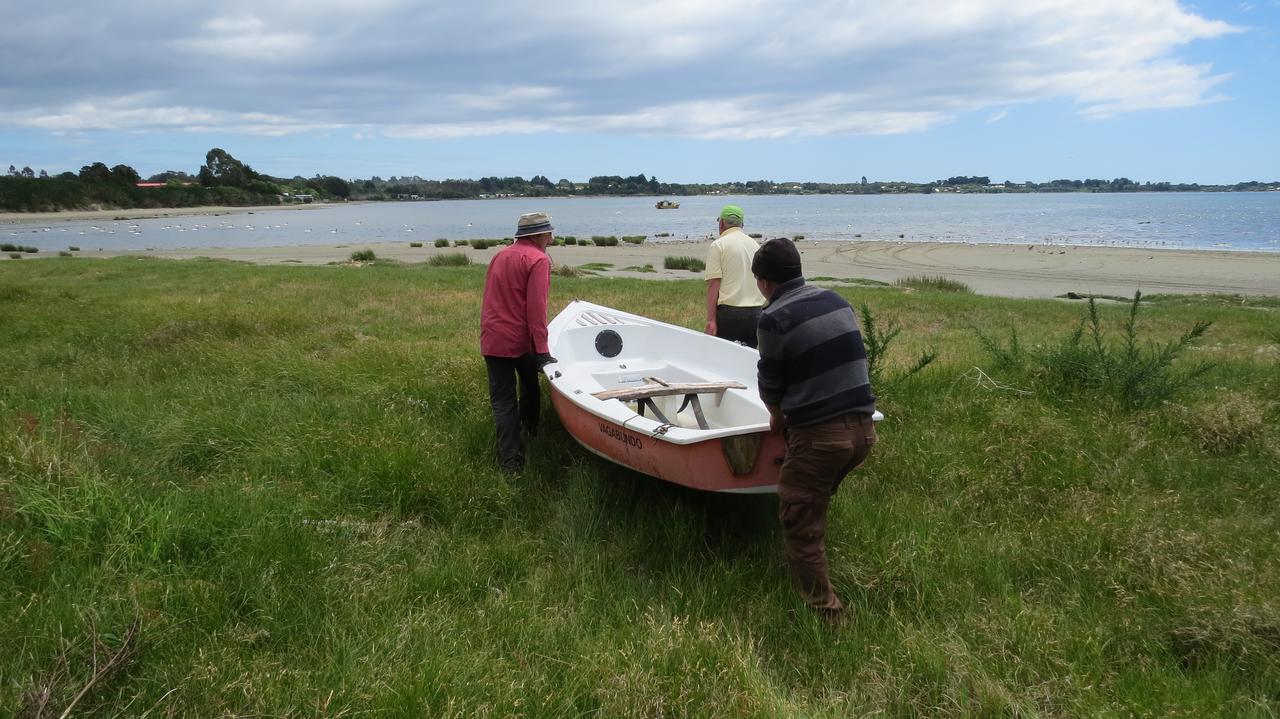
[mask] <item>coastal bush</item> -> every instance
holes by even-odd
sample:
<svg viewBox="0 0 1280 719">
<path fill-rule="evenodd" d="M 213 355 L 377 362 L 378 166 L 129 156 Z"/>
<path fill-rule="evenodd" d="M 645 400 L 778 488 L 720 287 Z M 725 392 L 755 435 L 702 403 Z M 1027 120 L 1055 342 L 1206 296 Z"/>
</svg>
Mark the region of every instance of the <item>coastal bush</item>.
<svg viewBox="0 0 1280 719">
<path fill-rule="evenodd" d="M 366 249 L 364 250 L 359 250 L 351 253 L 350 258 L 351 262 L 371 262 L 375 260 L 376 256 L 373 250 Z"/>
<path fill-rule="evenodd" d="M 434 242 L 434 246 L 438 248 L 444 248 L 450 246 L 450 241 L 445 238 L 437 238 Z"/>
<path fill-rule="evenodd" d="M 582 276 L 583 272 L 571 265 L 563 263 L 554 263 L 551 272 L 555 276 L 572 278 Z"/>
<path fill-rule="evenodd" d="M 474 239 L 470 241 L 470 245 L 473 249 L 482 250 L 488 249 L 491 245 L 491 241 L 483 239 Z"/>
<path fill-rule="evenodd" d="M 453 243 L 455 247 L 464 247 L 469 245 L 469 241 L 465 239 L 457 240 Z"/>
<path fill-rule="evenodd" d="M 11 243 L 0 243 L 0 252 L 15 252 L 22 251 L 20 247 Z"/>
<path fill-rule="evenodd" d="M 672 233 L 665 232 L 655 233 L 655 237 L 659 238 L 663 238 L 670 237 Z"/>
<path fill-rule="evenodd" d="M 423 243 L 421 242 L 410 242 L 409 245 L 410 248 L 419 248 L 423 247 Z"/>
<path fill-rule="evenodd" d="M 9 255 L 8 255 L 10 259 L 22 259 L 23 257 L 24 256 L 20 253 L 15 252 L 13 253 L 9 253 Z"/>
<path fill-rule="evenodd" d="M 434 267 L 446 267 L 465 266 L 473 264 L 467 254 L 460 252 L 455 253 L 443 253 L 432 256 L 428 259 L 427 264 Z"/>
<path fill-rule="evenodd" d="M 73 257 L 74 255 L 69 251 L 59 251 L 58 255 L 61 257 Z"/>
<path fill-rule="evenodd" d="M 805 239 L 805 235 L 801 234 L 797 234 L 792 237 L 793 241 L 800 241 Z"/>
<path fill-rule="evenodd" d="M 763 238 L 763 234 L 761 233 L 748 233 L 750 238 L 756 239 L 758 240 Z"/>
<path fill-rule="evenodd" d="M 936 360 L 937 352 L 931 349 L 924 350 L 910 366 L 891 377 L 884 375 L 885 361 L 889 348 L 903 329 L 892 319 L 882 327 L 867 303 L 859 305 L 859 313 L 861 317 L 861 331 L 865 346 L 868 372 L 873 388 L 887 388 L 919 373 Z"/>
<path fill-rule="evenodd" d="M 70 245 L 69 250 L 73 252 L 80 251 L 80 247 L 76 246 L 71 246 Z"/>
<path fill-rule="evenodd" d="M 625 243 L 637 245 L 644 243 L 646 239 L 646 236 L 625 236 L 621 238 Z"/>
<path fill-rule="evenodd" d="M 697 258 L 685 256 L 665 256 L 663 265 L 665 269 L 674 269 L 687 270 L 693 272 L 702 272 L 705 268 L 705 262 Z"/>
<path fill-rule="evenodd" d="M 579 244 L 576 236 L 564 236 L 563 239 L 564 245 L 571 246 Z"/>
<path fill-rule="evenodd" d="M 1085 394 L 1107 396 L 1128 409 L 1150 408 L 1171 400 L 1194 386 L 1195 381 L 1213 368 L 1211 363 L 1199 362 L 1183 367 L 1174 365 L 1177 359 L 1200 340 L 1212 325 L 1211 321 L 1199 320 L 1175 339 L 1163 343 L 1139 338 L 1137 321 L 1142 298 L 1141 292 L 1135 292 L 1122 325 L 1119 342 L 1110 341 L 1105 334 L 1096 300 L 1089 298 L 1086 313 L 1074 330 L 1063 339 L 1028 350 L 1020 343 L 1015 329 L 1010 329 L 1008 342 L 1004 343 L 975 327 L 979 342 L 1000 369 L 1022 370 L 1033 380 L 1058 396 L 1070 397 Z"/>
<path fill-rule="evenodd" d="M 965 283 L 940 276 L 910 276 L 894 280 L 894 286 L 902 287 L 922 291 L 951 292 L 969 294 L 973 294 L 973 289 Z"/>
<path fill-rule="evenodd" d="M 595 246 L 605 247 L 608 246 L 618 246 L 618 238 L 615 236 L 593 236 L 592 241 Z"/>
</svg>

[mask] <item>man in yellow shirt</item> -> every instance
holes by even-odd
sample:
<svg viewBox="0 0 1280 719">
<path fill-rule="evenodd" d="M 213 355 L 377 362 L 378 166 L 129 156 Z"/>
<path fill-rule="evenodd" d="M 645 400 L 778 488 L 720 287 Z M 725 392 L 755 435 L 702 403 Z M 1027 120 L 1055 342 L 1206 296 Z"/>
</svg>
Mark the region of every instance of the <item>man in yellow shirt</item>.
<svg viewBox="0 0 1280 719">
<path fill-rule="evenodd" d="M 737 341 L 754 348 L 757 346 L 757 326 L 764 300 L 757 287 L 751 269 L 752 260 L 759 246 L 757 242 L 743 231 L 744 211 L 736 205 L 726 205 L 721 211 L 718 219 L 719 237 L 711 244 L 706 261 L 705 276 L 707 283 L 706 308 L 706 333 L 732 341 Z"/>
</svg>

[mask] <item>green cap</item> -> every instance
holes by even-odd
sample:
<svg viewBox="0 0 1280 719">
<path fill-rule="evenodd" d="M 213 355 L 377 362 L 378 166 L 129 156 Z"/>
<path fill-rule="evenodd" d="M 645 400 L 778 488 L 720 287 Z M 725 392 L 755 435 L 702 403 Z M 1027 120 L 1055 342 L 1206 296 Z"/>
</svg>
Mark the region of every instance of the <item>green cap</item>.
<svg viewBox="0 0 1280 719">
<path fill-rule="evenodd" d="M 744 212 L 739 206 L 733 205 L 725 205 L 722 209 L 719 215 L 719 220 L 735 220 L 740 224 L 744 222 Z"/>
</svg>

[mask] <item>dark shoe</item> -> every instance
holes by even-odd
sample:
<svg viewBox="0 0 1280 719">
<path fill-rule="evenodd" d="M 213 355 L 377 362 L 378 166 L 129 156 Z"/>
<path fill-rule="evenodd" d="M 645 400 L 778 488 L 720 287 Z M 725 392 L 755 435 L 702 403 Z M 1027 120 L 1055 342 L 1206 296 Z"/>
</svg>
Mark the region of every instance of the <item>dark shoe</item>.
<svg viewBox="0 0 1280 719">
<path fill-rule="evenodd" d="M 503 463 L 500 468 L 501 472 L 509 478 L 517 478 L 521 475 L 523 468 L 522 463 Z"/>
</svg>

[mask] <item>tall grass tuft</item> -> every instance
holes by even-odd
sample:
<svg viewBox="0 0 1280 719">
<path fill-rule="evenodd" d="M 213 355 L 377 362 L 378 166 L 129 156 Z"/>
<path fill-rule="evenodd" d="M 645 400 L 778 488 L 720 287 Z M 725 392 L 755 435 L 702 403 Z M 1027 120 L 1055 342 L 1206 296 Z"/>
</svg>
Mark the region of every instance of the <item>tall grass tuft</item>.
<svg viewBox="0 0 1280 719">
<path fill-rule="evenodd" d="M 1185 367 L 1175 367 L 1175 361 L 1188 349 L 1196 344 L 1213 324 L 1200 319 L 1175 339 L 1162 343 L 1139 337 L 1138 318 L 1142 297 L 1141 292 L 1135 292 L 1122 325 L 1118 342 L 1107 338 L 1095 299 L 1089 298 L 1086 313 L 1074 330 L 1062 340 L 1034 350 L 1026 350 L 1018 342 L 1016 333 L 1012 329 L 1007 347 L 976 329 L 979 341 L 1002 369 L 1014 370 L 1023 369 L 1054 393 L 1063 396 L 1091 394 L 1109 397 L 1128 409 L 1149 408 L 1171 400 L 1193 386 L 1194 381 L 1212 369 L 1212 363 L 1198 362 Z"/>
<path fill-rule="evenodd" d="M 663 265 L 665 269 L 674 269 L 687 270 L 693 272 L 702 272 L 705 268 L 705 262 L 697 258 L 685 256 L 665 256 Z"/>
<path fill-rule="evenodd" d="M 891 320 L 882 327 L 876 319 L 869 306 L 865 303 L 859 306 L 859 313 L 861 317 L 861 330 L 867 355 L 868 372 L 873 387 L 889 387 L 919 373 L 936 360 L 938 354 L 932 349 L 924 351 L 908 368 L 892 377 L 885 376 L 885 358 L 891 345 L 902 331 L 896 322 Z"/>
<path fill-rule="evenodd" d="M 373 250 L 365 249 L 367 250 L 359 250 L 351 253 L 350 258 L 351 262 L 371 262 L 377 259 Z"/>
<path fill-rule="evenodd" d="M 646 236 L 626 236 L 622 237 L 623 241 L 629 244 L 633 244 L 638 245 L 644 243 L 646 239 Z"/>
<path fill-rule="evenodd" d="M 441 267 L 446 267 L 467 266 L 473 263 L 465 253 L 459 252 L 454 253 L 443 253 L 435 255 L 429 258 L 427 262 L 428 266 Z"/>
<path fill-rule="evenodd" d="M 940 276 L 911 276 L 895 280 L 893 284 L 899 287 L 909 288 L 913 290 L 974 294 L 973 289 L 965 283 Z"/>
</svg>

